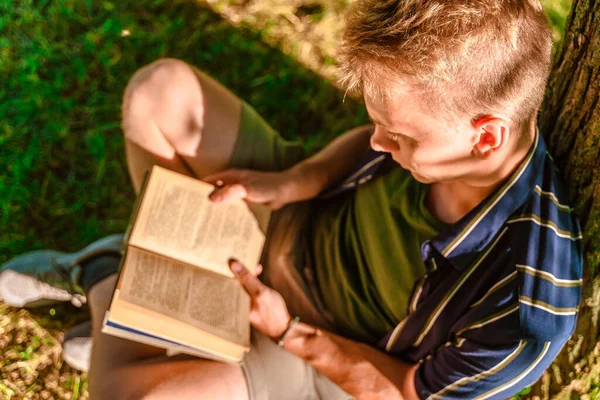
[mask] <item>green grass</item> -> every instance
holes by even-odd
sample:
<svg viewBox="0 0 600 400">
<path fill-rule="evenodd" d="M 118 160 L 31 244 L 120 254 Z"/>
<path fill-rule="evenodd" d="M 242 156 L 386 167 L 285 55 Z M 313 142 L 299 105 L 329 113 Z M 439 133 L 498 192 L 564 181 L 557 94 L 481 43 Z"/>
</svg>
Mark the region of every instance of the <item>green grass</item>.
<svg viewBox="0 0 600 400">
<path fill-rule="evenodd" d="M 571 0 L 542 0 L 544 7 L 550 23 L 555 41 L 560 43 L 562 40 L 563 33 L 566 17 L 570 10 L 571 4 Z"/>
<path fill-rule="evenodd" d="M 0 144 L 2 151 L 0 172 L 0 262 L 29 249 L 48 246 L 66 249 L 74 249 L 101 235 L 124 230 L 133 197 L 124 165 L 120 127 L 120 101 L 126 82 L 136 69 L 160 57 L 181 58 L 206 70 L 252 104 L 288 138 L 299 137 L 309 143 L 325 139 L 363 120 L 365 112 L 357 112 L 353 101 L 341 106 L 341 94 L 316 75 L 306 71 L 290 58 L 261 42 L 262 32 L 237 29 L 211 12 L 193 4 L 174 1 L 156 1 L 138 6 L 121 2 L 41 1 L 37 2 L 21 1 L 4 5 L 2 29 L 5 33 L 0 43 L 2 76 L 9 77 L 0 94 Z M 124 30 L 131 32 L 129 36 L 121 35 Z"/>
<path fill-rule="evenodd" d="M 52 248 L 73 251 L 99 237 L 124 230 L 132 206 L 133 196 L 126 170 L 120 126 L 120 100 L 128 79 L 136 69 L 160 57 L 178 57 L 205 70 L 251 104 L 287 138 L 301 139 L 308 147 L 317 147 L 346 129 L 366 121 L 365 109 L 351 98 L 342 103 L 343 93 L 326 80 L 335 78 L 336 47 L 340 39 L 343 17 L 350 0 L 318 0 L 292 3 L 278 0 L 213 0 L 210 5 L 178 0 L 125 1 L 59 0 L 3 0 L 0 5 L 0 166 L 0 263 L 31 249 Z M 60 361 L 60 339 L 64 329 L 87 316 L 69 307 L 32 313 L 8 308 L 0 304 L 0 398 L 87 398 L 85 376 L 71 370 Z M 565 0 L 547 0 L 546 6 L 558 40 L 569 6 Z"/>
</svg>

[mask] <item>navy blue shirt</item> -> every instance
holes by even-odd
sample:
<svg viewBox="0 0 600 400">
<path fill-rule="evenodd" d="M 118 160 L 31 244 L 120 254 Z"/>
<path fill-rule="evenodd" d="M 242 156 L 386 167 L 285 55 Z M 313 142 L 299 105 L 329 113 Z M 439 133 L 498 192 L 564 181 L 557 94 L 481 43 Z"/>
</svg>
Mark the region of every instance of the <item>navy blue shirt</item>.
<svg viewBox="0 0 600 400">
<path fill-rule="evenodd" d="M 417 392 L 422 399 L 505 399 L 534 383 L 549 366 L 573 332 L 581 296 L 582 270 L 582 236 L 579 224 L 568 204 L 568 194 L 547 151 L 542 137 L 537 134 L 533 145 L 523 162 L 507 181 L 461 220 L 422 245 L 421 254 L 428 272 L 422 279 L 415 283 L 405 318 L 377 344 L 381 349 L 408 362 L 420 364 L 414 380 Z M 337 188 L 322 195 L 328 197 L 355 188 L 395 165 L 388 154 L 371 151 L 352 175 Z"/>
</svg>

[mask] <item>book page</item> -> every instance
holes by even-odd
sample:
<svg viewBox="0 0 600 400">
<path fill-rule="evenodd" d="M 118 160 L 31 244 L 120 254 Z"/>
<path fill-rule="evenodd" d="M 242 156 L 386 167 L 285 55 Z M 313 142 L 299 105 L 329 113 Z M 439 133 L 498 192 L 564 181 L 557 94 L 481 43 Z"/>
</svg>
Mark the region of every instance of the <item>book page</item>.
<svg viewBox="0 0 600 400">
<path fill-rule="evenodd" d="M 250 335 L 249 313 L 250 307 L 250 298 L 239 282 L 233 279 L 146 251 L 130 247 L 127 252 L 119 285 L 121 299 L 173 318 L 243 346 L 249 345 Z"/>
<path fill-rule="evenodd" d="M 262 251 L 270 214 L 268 207 L 254 204 L 250 207 L 242 200 L 221 204 L 212 203 L 208 198 L 214 187 L 198 180 L 155 166 L 152 171 L 132 232 L 129 244 L 231 277 L 233 276 L 228 266 L 228 259 L 233 258 L 240 260 L 250 271 L 254 272 Z"/>
</svg>

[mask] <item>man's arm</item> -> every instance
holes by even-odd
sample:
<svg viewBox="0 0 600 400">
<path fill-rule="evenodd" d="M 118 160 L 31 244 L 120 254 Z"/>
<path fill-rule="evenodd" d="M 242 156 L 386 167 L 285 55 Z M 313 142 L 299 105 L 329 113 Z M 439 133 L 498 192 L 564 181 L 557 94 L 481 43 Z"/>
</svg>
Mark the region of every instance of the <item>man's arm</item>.
<svg viewBox="0 0 600 400">
<path fill-rule="evenodd" d="M 325 189 L 342 181 L 355 167 L 368 148 L 371 135 L 373 129 L 372 125 L 365 125 L 353 129 L 335 139 L 319 152 L 307 159 L 297 164 L 285 172 L 293 183 L 290 187 L 290 197 L 295 199 L 304 200 L 315 197 Z"/>
<path fill-rule="evenodd" d="M 284 171 L 276 172 L 265 172 L 241 169 L 231 169 L 205 177 L 203 180 L 218 187 L 211 195 L 211 200 L 218 202 L 224 202 L 242 198 L 252 202 L 269 205 L 273 209 L 277 209 L 287 204 L 311 199 L 315 197 L 325 189 L 332 186 L 346 178 L 356 166 L 368 148 L 372 129 L 372 125 L 366 125 L 354 129 L 335 139 L 318 153 L 307 159 Z"/>
<path fill-rule="evenodd" d="M 414 380 L 415 371 L 417 366 L 406 363 L 365 344 L 349 340 L 306 324 L 299 323 L 293 327 L 285 340 L 283 348 L 300 357 L 351 395 L 358 399 L 405 399 L 409 400 L 418 399 L 415 389 Z"/>
</svg>

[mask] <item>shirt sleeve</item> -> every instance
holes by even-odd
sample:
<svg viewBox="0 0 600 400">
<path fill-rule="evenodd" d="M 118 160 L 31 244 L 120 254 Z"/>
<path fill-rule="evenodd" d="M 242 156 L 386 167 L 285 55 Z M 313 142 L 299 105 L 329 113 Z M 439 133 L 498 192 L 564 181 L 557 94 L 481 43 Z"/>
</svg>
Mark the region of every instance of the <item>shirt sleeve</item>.
<svg viewBox="0 0 600 400">
<path fill-rule="evenodd" d="M 567 339 L 549 342 L 523 340 L 500 346 L 485 346 L 463 339 L 454 344 L 450 344 L 439 349 L 434 353 L 421 361 L 415 376 L 415 386 L 420 399 L 504 399 L 509 398 L 526 387 L 536 382 L 558 354 Z"/>
</svg>

